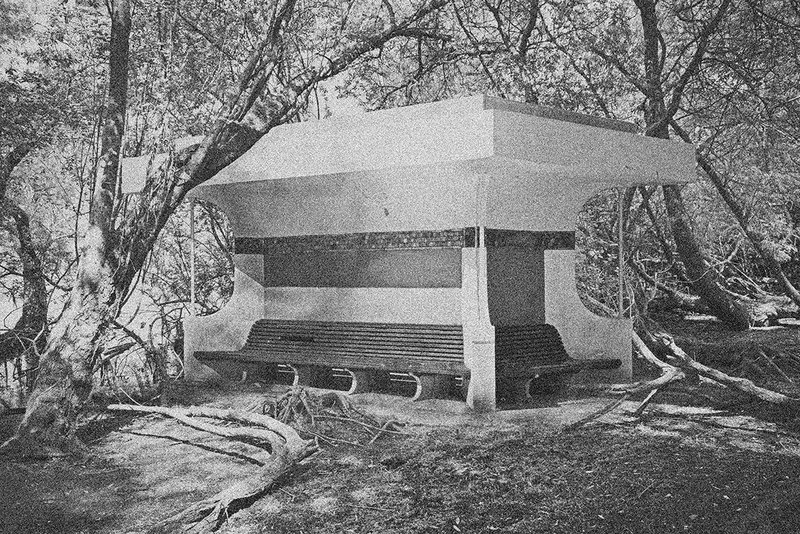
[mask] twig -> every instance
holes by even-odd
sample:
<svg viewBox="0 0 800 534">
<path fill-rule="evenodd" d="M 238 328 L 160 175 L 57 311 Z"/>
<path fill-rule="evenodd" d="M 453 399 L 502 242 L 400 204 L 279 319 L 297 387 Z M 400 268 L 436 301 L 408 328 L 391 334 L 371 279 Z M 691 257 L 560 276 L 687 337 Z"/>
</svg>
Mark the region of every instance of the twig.
<svg viewBox="0 0 800 534">
<path fill-rule="evenodd" d="M 357 442 L 351 442 L 332 437 L 322 434 L 307 429 L 303 429 L 299 432 L 303 432 L 319 438 L 329 442 L 332 442 L 355 446 L 363 447 L 363 445 Z"/>
<path fill-rule="evenodd" d="M 395 509 L 391 509 L 378 507 L 374 506 L 362 505 L 352 504 L 352 503 L 348 505 L 355 508 L 357 508 L 368 509 L 381 511 L 392 512 L 397 512 L 397 510 Z"/>
<path fill-rule="evenodd" d="M 759 356 L 763 356 L 763 357 L 770 365 L 774 369 L 788 382 L 792 384 L 795 384 L 794 380 L 787 375 L 766 353 L 763 349 L 758 349 Z"/>
<path fill-rule="evenodd" d="M 381 427 L 379 427 L 362 422 L 352 418 L 346 418 L 334 416 L 319 415 L 315 416 L 319 419 L 325 419 L 336 420 L 346 422 L 350 422 L 361 425 L 367 428 L 381 432 L 398 434 L 402 435 L 406 435 L 406 433 L 400 431 L 394 430 L 389 429 L 388 427 L 396 423 L 393 421 L 388 421 Z"/>
<path fill-rule="evenodd" d="M 651 390 L 639 406 L 634 412 L 634 417 L 640 417 L 649 403 L 650 403 L 657 393 L 666 389 L 669 385 L 669 382 L 660 387 Z"/>
<path fill-rule="evenodd" d="M 369 444 L 373 444 L 378 438 L 380 436 L 384 433 L 387 432 L 392 432 L 388 430 L 388 426 L 392 423 L 391 421 L 387 421 L 378 431 L 372 438 L 369 443 Z"/>
<path fill-rule="evenodd" d="M 639 499 L 649 490 L 657 484 L 655 483 L 657 482 L 653 481 L 643 490 L 637 495 L 637 499 Z"/>
<path fill-rule="evenodd" d="M 610 412 L 616 408 L 629 397 L 629 393 L 625 393 L 622 397 L 605 406 L 599 410 L 577 421 L 566 426 L 562 430 L 562 432 L 569 432 L 581 426 Z"/>
</svg>

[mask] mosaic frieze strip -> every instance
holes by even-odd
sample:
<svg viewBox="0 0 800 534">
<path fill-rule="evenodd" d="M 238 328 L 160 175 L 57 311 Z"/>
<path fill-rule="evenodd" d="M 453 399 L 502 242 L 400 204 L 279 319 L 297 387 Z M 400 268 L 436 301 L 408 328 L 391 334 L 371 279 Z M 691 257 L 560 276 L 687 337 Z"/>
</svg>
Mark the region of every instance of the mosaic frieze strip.
<svg viewBox="0 0 800 534">
<path fill-rule="evenodd" d="M 349 234 L 293 236 L 285 237 L 237 237 L 235 241 L 235 253 L 240 254 L 276 254 L 297 252 L 360 250 L 388 250 L 434 248 L 459 248 L 480 246 L 479 234 L 474 227 L 462 229 L 359 233 Z M 486 228 L 484 234 L 487 247 L 521 247 L 541 249 L 575 249 L 575 232 L 553 231 L 527 231 L 492 229 Z"/>
<path fill-rule="evenodd" d="M 485 247 L 516 247 L 531 248 L 543 250 L 570 250 L 575 248 L 575 233 L 570 231 L 524 231 L 512 230 L 492 229 L 486 228 L 485 233 Z"/>
<path fill-rule="evenodd" d="M 464 229 L 451 230 L 355 233 L 351 234 L 293 236 L 286 237 L 236 238 L 236 253 L 251 254 L 267 254 L 303 251 L 381 250 L 431 248 L 464 248 Z"/>
</svg>

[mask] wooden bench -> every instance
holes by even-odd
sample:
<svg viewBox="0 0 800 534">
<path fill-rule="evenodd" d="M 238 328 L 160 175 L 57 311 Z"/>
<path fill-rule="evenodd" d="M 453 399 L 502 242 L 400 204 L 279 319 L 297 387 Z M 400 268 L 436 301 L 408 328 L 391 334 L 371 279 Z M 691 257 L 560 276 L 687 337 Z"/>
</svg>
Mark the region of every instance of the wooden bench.
<svg viewBox="0 0 800 534">
<path fill-rule="evenodd" d="M 463 362 L 463 333 L 460 325 L 445 325 L 296 321 L 263 319 L 255 322 L 242 349 L 238 351 L 195 351 L 195 357 L 205 363 L 220 360 L 248 363 L 280 363 L 289 365 L 295 372 L 295 384 L 325 387 L 324 377 L 332 367 L 346 369 L 352 378 L 349 393 L 366 392 L 384 387 L 389 378 L 388 372 L 408 373 L 418 383 L 414 400 L 448 396 L 453 376 L 464 376 L 469 373 Z"/>
<path fill-rule="evenodd" d="M 604 359 L 578 360 L 571 358 L 565 350 L 561 336 L 554 326 L 547 324 L 532 324 L 528 325 L 496 326 L 495 331 L 496 344 L 495 348 L 497 387 L 513 401 L 518 402 L 530 398 L 532 393 L 552 393 L 562 388 L 565 380 L 568 376 L 586 369 L 615 369 L 621 365 L 621 360 L 616 358 Z"/>
<path fill-rule="evenodd" d="M 352 377 L 349 393 L 367 392 L 386 387 L 390 372 L 407 373 L 418 383 L 413 400 L 447 397 L 455 376 L 461 376 L 465 395 L 469 381 L 469 371 L 463 363 L 463 331 L 460 325 L 324 322 L 261 319 L 255 322 L 242 349 L 237 351 L 198 351 L 193 354 L 197 359 L 214 367 L 232 361 L 248 366 L 270 364 L 286 364 L 295 371 L 294 384 L 325 387 L 325 378 L 332 368 L 345 369 Z M 513 398 L 521 400 L 530 396 L 532 382 L 542 377 L 553 378 L 552 382 L 558 386 L 554 378 L 589 368 L 614 368 L 620 366 L 620 360 L 574 360 L 567 355 L 558 332 L 552 325 L 496 326 L 496 373 L 499 390 L 509 391 Z"/>
</svg>

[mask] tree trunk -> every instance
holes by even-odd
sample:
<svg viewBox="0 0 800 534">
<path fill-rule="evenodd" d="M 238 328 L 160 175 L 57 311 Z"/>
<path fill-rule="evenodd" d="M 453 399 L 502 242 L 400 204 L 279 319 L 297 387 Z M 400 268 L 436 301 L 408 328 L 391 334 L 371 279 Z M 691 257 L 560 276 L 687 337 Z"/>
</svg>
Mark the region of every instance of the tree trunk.
<svg viewBox="0 0 800 534">
<path fill-rule="evenodd" d="M 794 303 L 800 306 L 800 292 L 788 278 L 780 262 L 772 251 L 772 247 L 766 246 L 769 241 L 767 237 L 750 226 L 744 208 L 727 185 L 723 177 L 705 156 L 697 152 L 696 156 L 699 164 L 709 178 L 735 218 L 741 229 L 763 261 L 765 266 L 772 276 L 778 280 L 782 287 L 786 296 L 790 298 Z M 672 127 L 685 142 L 691 143 L 690 137 L 675 121 L 671 121 Z"/>
<path fill-rule="evenodd" d="M 745 307 L 724 291 L 719 275 L 707 262 L 695 234 L 682 197 L 680 185 L 664 185 L 663 190 L 665 203 L 677 251 L 683 263 L 692 288 L 707 304 L 712 313 L 724 322 L 736 329 L 749 329 L 749 316 Z M 635 0 L 640 12 L 643 29 L 645 78 L 644 89 L 646 98 L 645 107 L 645 118 L 648 136 L 669 140 L 668 121 L 677 109 L 674 104 L 680 101 L 680 93 L 676 85 L 669 110 L 666 105 L 663 87 L 663 63 L 660 50 L 663 39 L 660 33 L 655 0 Z M 705 52 L 706 41 L 699 39 L 692 62 L 680 78 L 684 85 L 698 65 Z M 720 11 L 702 32 L 707 35 L 714 29 L 724 11 L 720 6 Z"/>
<path fill-rule="evenodd" d="M 110 75 L 109 90 L 95 193 L 90 214 L 90 225 L 83 240 L 79 267 L 67 310 L 55 327 L 41 359 L 40 374 L 28 403 L 25 415 L 15 437 L 4 444 L 5 450 L 23 455 L 51 454 L 54 449 L 78 452 L 84 449 L 75 435 L 77 412 L 90 394 L 97 341 L 104 335 L 115 314 L 119 299 L 113 282 L 118 266 L 113 240 L 113 214 L 122 142 L 127 92 L 130 12 L 128 0 L 114 0 L 111 6 Z"/>
<path fill-rule="evenodd" d="M 48 332 L 47 309 L 48 298 L 41 261 L 35 248 L 31 234 L 29 216 L 20 207 L 6 199 L 5 201 L 0 201 L 0 205 L 14 220 L 19 242 L 19 256 L 22 264 L 23 290 L 23 299 L 22 314 L 12 330 L 0 335 L 0 359 L 7 360 L 23 357 L 26 371 L 26 383 L 28 390 L 32 389 L 39 363 L 39 354 L 44 348 Z"/>
<path fill-rule="evenodd" d="M 39 363 L 39 354 L 46 344 L 48 326 L 47 317 L 47 294 L 41 261 L 33 241 L 30 229 L 30 218 L 24 210 L 5 196 L 11 173 L 16 166 L 31 150 L 30 144 L 22 143 L 4 158 L 0 172 L 0 213 L 13 219 L 19 243 L 19 255 L 22 266 L 23 288 L 23 299 L 22 314 L 12 330 L 0 334 L 0 360 L 6 361 L 23 357 L 26 374 L 26 386 L 28 390 L 32 389 Z"/>
<path fill-rule="evenodd" d="M 286 94 L 276 94 L 266 88 L 274 73 L 275 62 L 280 59 L 281 34 L 294 9 L 294 0 L 287 0 L 264 39 L 254 47 L 237 89 L 213 123 L 203 141 L 176 154 L 148 176 L 143 191 L 126 203 L 126 212 L 118 215 L 120 188 L 117 180 L 125 111 L 130 20 L 128 0 L 112 0 L 110 75 L 108 111 L 104 124 L 100 163 L 90 217 L 90 225 L 83 243 L 76 282 L 71 293 L 68 310 L 54 327 L 42 359 L 39 378 L 17 435 L 3 446 L 8 451 L 15 448 L 24 453 L 32 447 L 47 454 L 55 448 L 79 450 L 81 446 L 75 436 L 75 415 L 89 395 L 97 345 L 115 318 L 164 225 L 191 189 L 209 179 L 248 150 L 272 128 L 291 119 L 303 104 L 303 94 L 319 82 L 337 75 L 363 55 L 382 46 L 446 4 L 446 0 L 434 0 L 421 6 L 402 20 L 346 46 L 321 70 L 309 69 L 303 82 L 285 86 Z"/>
<path fill-rule="evenodd" d="M 711 312 L 721 320 L 735 329 L 746 330 L 749 326 L 749 313 L 743 304 L 735 301 L 723 290 L 719 274 L 706 260 L 700 246 L 692 230 L 690 220 L 686 211 L 679 186 L 673 185 L 663 186 L 664 198 L 676 246 L 692 288 L 707 304 Z"/>
</svg>

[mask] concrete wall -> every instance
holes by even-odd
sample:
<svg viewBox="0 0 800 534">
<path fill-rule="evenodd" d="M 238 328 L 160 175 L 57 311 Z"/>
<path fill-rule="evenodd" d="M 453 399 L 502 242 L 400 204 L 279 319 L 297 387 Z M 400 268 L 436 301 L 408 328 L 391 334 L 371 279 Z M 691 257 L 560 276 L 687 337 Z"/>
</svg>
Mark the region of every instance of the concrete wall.
<svg viewBox="0 0 800 534">
<path fill-rule="evenodd" d="M 264 256 L 265 266 L 265 287 L 317 287 L 412 288 L 461 287 L 461 254 L 457 248 L 418 248 L 397 250 L 322 250 L 288 251 L 269 253 Z"/>
<path fill-rule="evenodd" d="M 609 378 L 620 380 L 631 379 L 631 342 L 632 320 L 627 318 L 610 318 L 597 316 L 584 306 L 577 292 L 575 280 L 575 251 L 563 250 L 545 251 L 545 320 L 559 330 L 568 354 L 577 359 L 610 358 L 620 358 L 623 363 L 621 368 L 609 374 Z"/>
<path fill-rule="evenodd" d="M 234 292 L 227 304 L 220 311 L 208 316 L 190 316 L 184 319 L 184 331 L 185 336 L 184 353 L 185 375 L 190 379 L 200 380 L 217 378 L 215 373 L 208 367 L 198 362 L 193 356 L 195 350 L 238 350 L 243 346 L 253 322 L 264 317 L 263 260 L 261 256 L 235 254 Z"/>
<path fill-rule="evenodd" d="M 320 288 L 269 288 L 264 291 L 264 301 L 263 316 L 278 319 L 318 320 L 352 322 L 373 322 L 431 324 L 461 324 L 461 288 L 340 288 L 322 287 Z"/>
<path fill-rule="evenodd" d="M 544 251 L 519 247 L 487 248 L 487 277 L 489 314 L 492 325 L 540 324 L 545 321 L 544 289 Z"/>
</svg>

